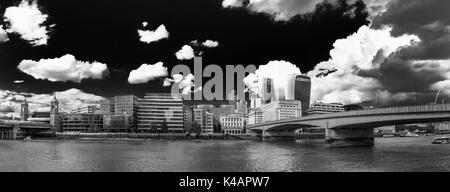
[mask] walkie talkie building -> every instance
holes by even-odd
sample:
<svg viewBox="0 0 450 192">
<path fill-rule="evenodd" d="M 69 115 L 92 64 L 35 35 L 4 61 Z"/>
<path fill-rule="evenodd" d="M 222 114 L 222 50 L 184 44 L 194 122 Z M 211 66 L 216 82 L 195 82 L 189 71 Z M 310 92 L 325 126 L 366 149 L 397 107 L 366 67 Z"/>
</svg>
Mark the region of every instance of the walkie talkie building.
<svg viewBox="0 0 450 192">
<path fill-rule="evenodd" d="M 303 112 L 307 111 L 309 108 L 310 104 L 311 84 L 311 78 L 305 75 L 297 75 L 295 78 L 295 85 L 294 100 L 296 100 L 301 101 L 302 109 Z"/>
</svg>

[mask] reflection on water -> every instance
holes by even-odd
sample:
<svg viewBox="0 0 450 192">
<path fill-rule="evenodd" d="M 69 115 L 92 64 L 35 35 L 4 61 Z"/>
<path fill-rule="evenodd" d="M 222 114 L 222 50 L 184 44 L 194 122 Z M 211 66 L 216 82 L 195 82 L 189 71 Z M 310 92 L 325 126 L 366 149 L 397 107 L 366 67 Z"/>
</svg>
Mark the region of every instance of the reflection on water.
<svg viewBox="0 0 450 192">
<path fill-rule="evenodd" d="M 25 142 L 0 140 L 0 171 L 450 171 L 450 145 L 431 145 L 432 137 L 411 137 L 409 138 L 376 138 L 375 147 L 369 148 L 326 148 L 321 141 L 313 141 L 281 142 L 276 143 L 247 141 L 168 141 L 162 140 L 140 141 L 98 141 L 76 140 L 56 140 Z"/>
</svg>

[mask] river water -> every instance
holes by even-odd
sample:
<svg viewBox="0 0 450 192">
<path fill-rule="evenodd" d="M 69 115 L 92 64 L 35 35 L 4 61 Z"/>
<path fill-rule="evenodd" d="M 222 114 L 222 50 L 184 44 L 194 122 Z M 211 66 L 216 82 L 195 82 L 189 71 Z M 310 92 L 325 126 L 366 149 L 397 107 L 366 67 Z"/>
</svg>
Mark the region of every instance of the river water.
<svg viewBox="0 0 450 192">
<path fill-rule="evenodd" d="M 387 138 L 376 138 L 374 147 L 352 148 L 326 148 L 321 141 L 274 142 L 209 140 L 203 141 L 178 141 L 158 140 L 136 141 L 104 141 L 82 140 L 42 140 L 29 142 L 5 140 L 0 140 L 0 171 L 165 171 L 209 171 L 365 171 L 450 171 L 450 145 L 431 145 L 434 136 L 421 136 L 419 137 Z"/>
</svg>

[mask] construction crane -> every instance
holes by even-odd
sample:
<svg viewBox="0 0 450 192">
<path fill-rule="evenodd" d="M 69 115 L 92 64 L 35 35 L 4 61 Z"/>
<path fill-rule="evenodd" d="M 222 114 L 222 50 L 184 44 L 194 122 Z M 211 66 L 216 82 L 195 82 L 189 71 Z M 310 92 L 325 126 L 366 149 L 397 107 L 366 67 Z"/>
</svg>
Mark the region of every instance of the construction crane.
<svg viewBox="0 0 450 192">
<path fill-rule="evenodd" d="M 438 91 L 435 98 L 434 104 L 437 104 L 437 100 L 439 96 L 440 90 L 438 90 Z"/>
</svg>

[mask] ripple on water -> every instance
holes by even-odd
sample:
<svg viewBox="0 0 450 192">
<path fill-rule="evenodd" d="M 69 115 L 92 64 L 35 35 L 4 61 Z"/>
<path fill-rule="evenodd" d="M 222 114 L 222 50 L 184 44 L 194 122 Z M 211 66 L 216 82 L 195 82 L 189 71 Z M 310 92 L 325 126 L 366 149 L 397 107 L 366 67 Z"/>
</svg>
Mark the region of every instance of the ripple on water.
<svg viewBox="0 0 450 192">
<path fill-rule="evenodd" d="M 64 140 L 34 141 L 30 142 L 0 140 L 0 171 L 450 171 L 450 145 L 431 145 L 432 137 L 418 137 L 414 138 L 377 138 L 375 147 L 367 148 L 325 148 L 321 142 L 281 142 L 275 143 L 251 141 L 202 141 L 198 140 L 182 141 L 152 140 L 142 141 L 122 141 Z"/>
</svg>

